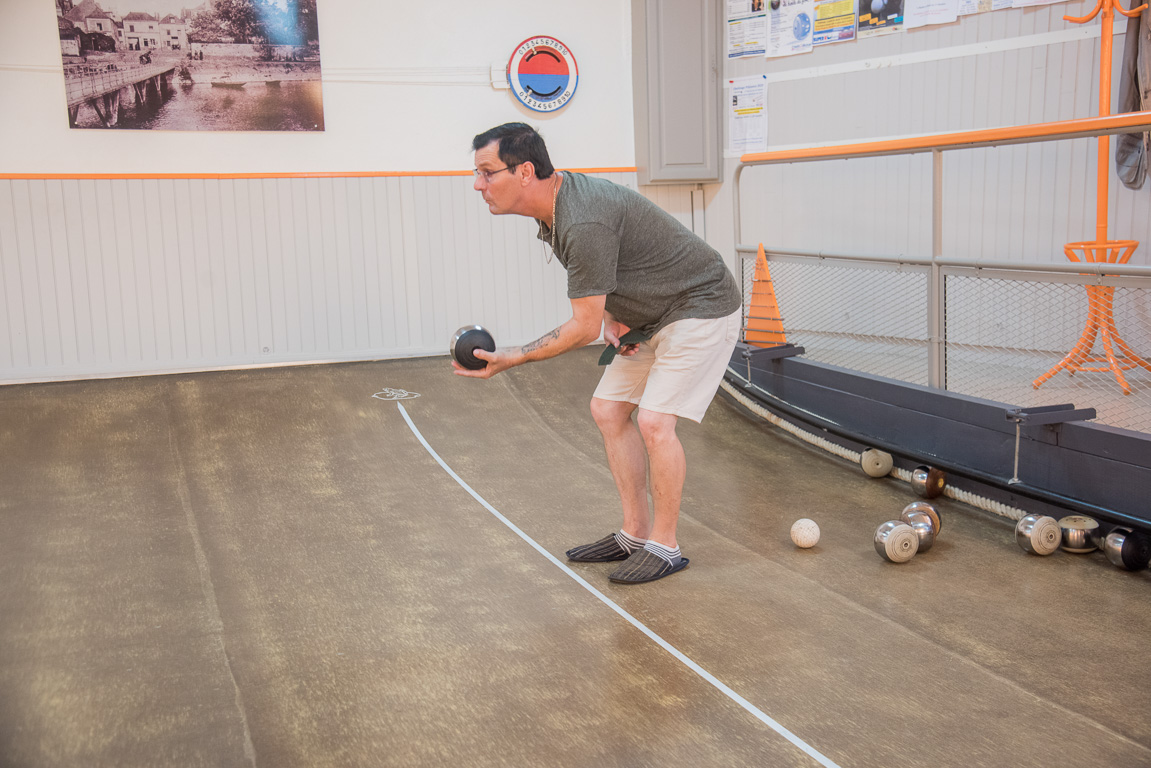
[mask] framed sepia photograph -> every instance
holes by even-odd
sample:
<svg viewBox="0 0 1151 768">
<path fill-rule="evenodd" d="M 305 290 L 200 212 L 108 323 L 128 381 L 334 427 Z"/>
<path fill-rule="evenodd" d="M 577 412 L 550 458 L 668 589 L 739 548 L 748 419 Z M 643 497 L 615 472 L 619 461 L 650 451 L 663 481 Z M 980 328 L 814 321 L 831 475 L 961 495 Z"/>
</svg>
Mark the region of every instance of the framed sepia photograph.
<svg viewBox="0 0 1151 768">
<path fill-rule="evenodd" d="M 186 0 L 55 0 L 70 127 L 80 129 L 210 130 L 217 131 L 324 131 L 321 68 L 316 0 L 204 0 L 191 8 Z"/>
</svg>

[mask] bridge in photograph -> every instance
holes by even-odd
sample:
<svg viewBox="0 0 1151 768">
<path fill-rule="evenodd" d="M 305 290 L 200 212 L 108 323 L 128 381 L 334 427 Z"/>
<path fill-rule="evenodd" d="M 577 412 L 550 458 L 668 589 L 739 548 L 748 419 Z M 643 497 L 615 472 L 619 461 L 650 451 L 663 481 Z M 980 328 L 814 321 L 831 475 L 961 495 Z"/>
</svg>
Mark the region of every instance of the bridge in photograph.
<svg viewBox="0 0 1151 768">
<path fill-rule="evenodd" d="M 106 127 L 113 127 L 118 123 L 121 93 L 128 87 L 132 88 L 137 103 L 145 101 L 150 90 L 156 94 L 168 91 L 170 78 L 175 68 L 172 64 L 157 64 L 123 68 L 112 64 L 104 67 L 84 66 L 65 69 L 66 91 L 70 125 L 75 127 L 80 107 L 85 104 L 93 108 Z"/>
</svg>

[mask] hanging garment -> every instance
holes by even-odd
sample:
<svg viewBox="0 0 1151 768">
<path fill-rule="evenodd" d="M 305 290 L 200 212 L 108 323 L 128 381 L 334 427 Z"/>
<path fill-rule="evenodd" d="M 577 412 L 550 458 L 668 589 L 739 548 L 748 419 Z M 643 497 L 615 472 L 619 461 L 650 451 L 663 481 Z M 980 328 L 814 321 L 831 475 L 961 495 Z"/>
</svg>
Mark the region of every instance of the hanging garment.
<svg viewBox="0 0 1151 768">
<path fill-rule="evenodd" d="M 1151 110 L 1151 9 L 1147 9 L 1138 16 L 1128 19 L 1120 78 L 1118 113 Z M 1151 133 L 1138 134 L 1121 134 L 1117 137 L 1115 159 L 1117 175 L 1125 186 L 1132 189 L 1142 188 L 1151 160 Z"/>
</svg>

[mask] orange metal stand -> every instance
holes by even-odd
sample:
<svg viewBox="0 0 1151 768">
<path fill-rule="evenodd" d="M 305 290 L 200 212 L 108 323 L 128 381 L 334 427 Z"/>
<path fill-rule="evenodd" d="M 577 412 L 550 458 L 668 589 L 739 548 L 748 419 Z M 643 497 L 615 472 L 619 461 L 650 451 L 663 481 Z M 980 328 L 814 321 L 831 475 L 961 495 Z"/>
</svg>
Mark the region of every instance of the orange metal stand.
<svg viewBox="0 0 1151 768">
<path fill-rule="evenodd" d="M 1112 310 L 1114 287 L 1086 286 L 1089 303 L 1088 316 L 1084 330 L 1077 344 L 1063 360 L 1036 380 L 1033 385 L 1037 388 L 1061 370 L 1066 369 L 1072 374 L 1077 371 L 1112 371 L 1125 395 L 1132 391 L 1121 371 L 1139 366 L 1151 371 L 1151 364 L 1136 354 L 1120 336 L 1115 324 Z M 1110 241 L 1106 243 L 1068 243 L 1064 250 L 1070 261 L 1095 263 L 1126 263 L 1138 245 L 1138 241 Z M 1097 339 L 1101 341 L 1105 356 L 1090 356 Z M 1084 365 L 1084 363 L 1096 363 L 1099 365 Z M 1082 260 L 1077 252 L 1084 254 Z"/>
<path fill-rule="evenodd" d="M 1151 371 L 1151 365 L 1134 353 L 1119 335 L 1115 325 L 1112 307 L 1113 287 L 1087 286 L 1089 310 L 1085 328 L 1077 344 L 1063 360 L 1032 383 L 1036 389 L 1061 370 L 1066 368 L 1071 375 L 1076 371 L 1112 371 L 1125 395 L 1132 392 L 1121 371 L 1140 366 Z M 1136 240 L 1112 241 L 1108 239 L 1108 225 L 1109 135 L 1098 136 L 1096 241 L 1065 244 L 1064 250 L 1070 261 L 1095 263 L 1126 263 L 1139 244 Z M 1065 20 L 1077 23 L 1090 22 L 1102 11 L 1099 117 L 1110 115 L 1112 46 L 1114 11 L 1131 18 L 1147 8 L 1147 3 L 1126 12 L 1115 0 L 1099 0 L 1090 15 L 1080 18 L 1065 16 Z M 1102 340 L 1104 357 L 1090 355 L 1097 339 Z M 1102 363 L 1107 365 L 1084 366 L 1083 362 Z M 1078 258 L 1077 251 L 1083 253 L 1083 259 Z M 1123 354 L 1116 354 L 1117 347 Z"/>
</svg>

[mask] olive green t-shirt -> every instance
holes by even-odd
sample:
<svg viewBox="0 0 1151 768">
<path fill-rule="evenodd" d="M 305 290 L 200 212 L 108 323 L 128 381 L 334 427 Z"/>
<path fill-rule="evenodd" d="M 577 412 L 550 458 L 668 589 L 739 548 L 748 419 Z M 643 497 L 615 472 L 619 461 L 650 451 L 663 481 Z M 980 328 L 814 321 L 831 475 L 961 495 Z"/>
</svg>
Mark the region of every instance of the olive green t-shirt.
<svg viewBox="0 0 1151 768">
<path fill-rule="evenodd" d="M 555 203 L 555 254 L 568 273 L 568 298 L 573 299 L 606 294 L 606 310 L 624 325 L 650 335 L 673 322 L 687 318 L 711 319 L 728 316 L 740 306 L 741 297 L 737 282 L 717 252 L 668 213 L 632 189 L 601 179 L 565 170 Z M 541 220 L 537 238 L 551 245 L 552 231 Z"/>
</svg>

